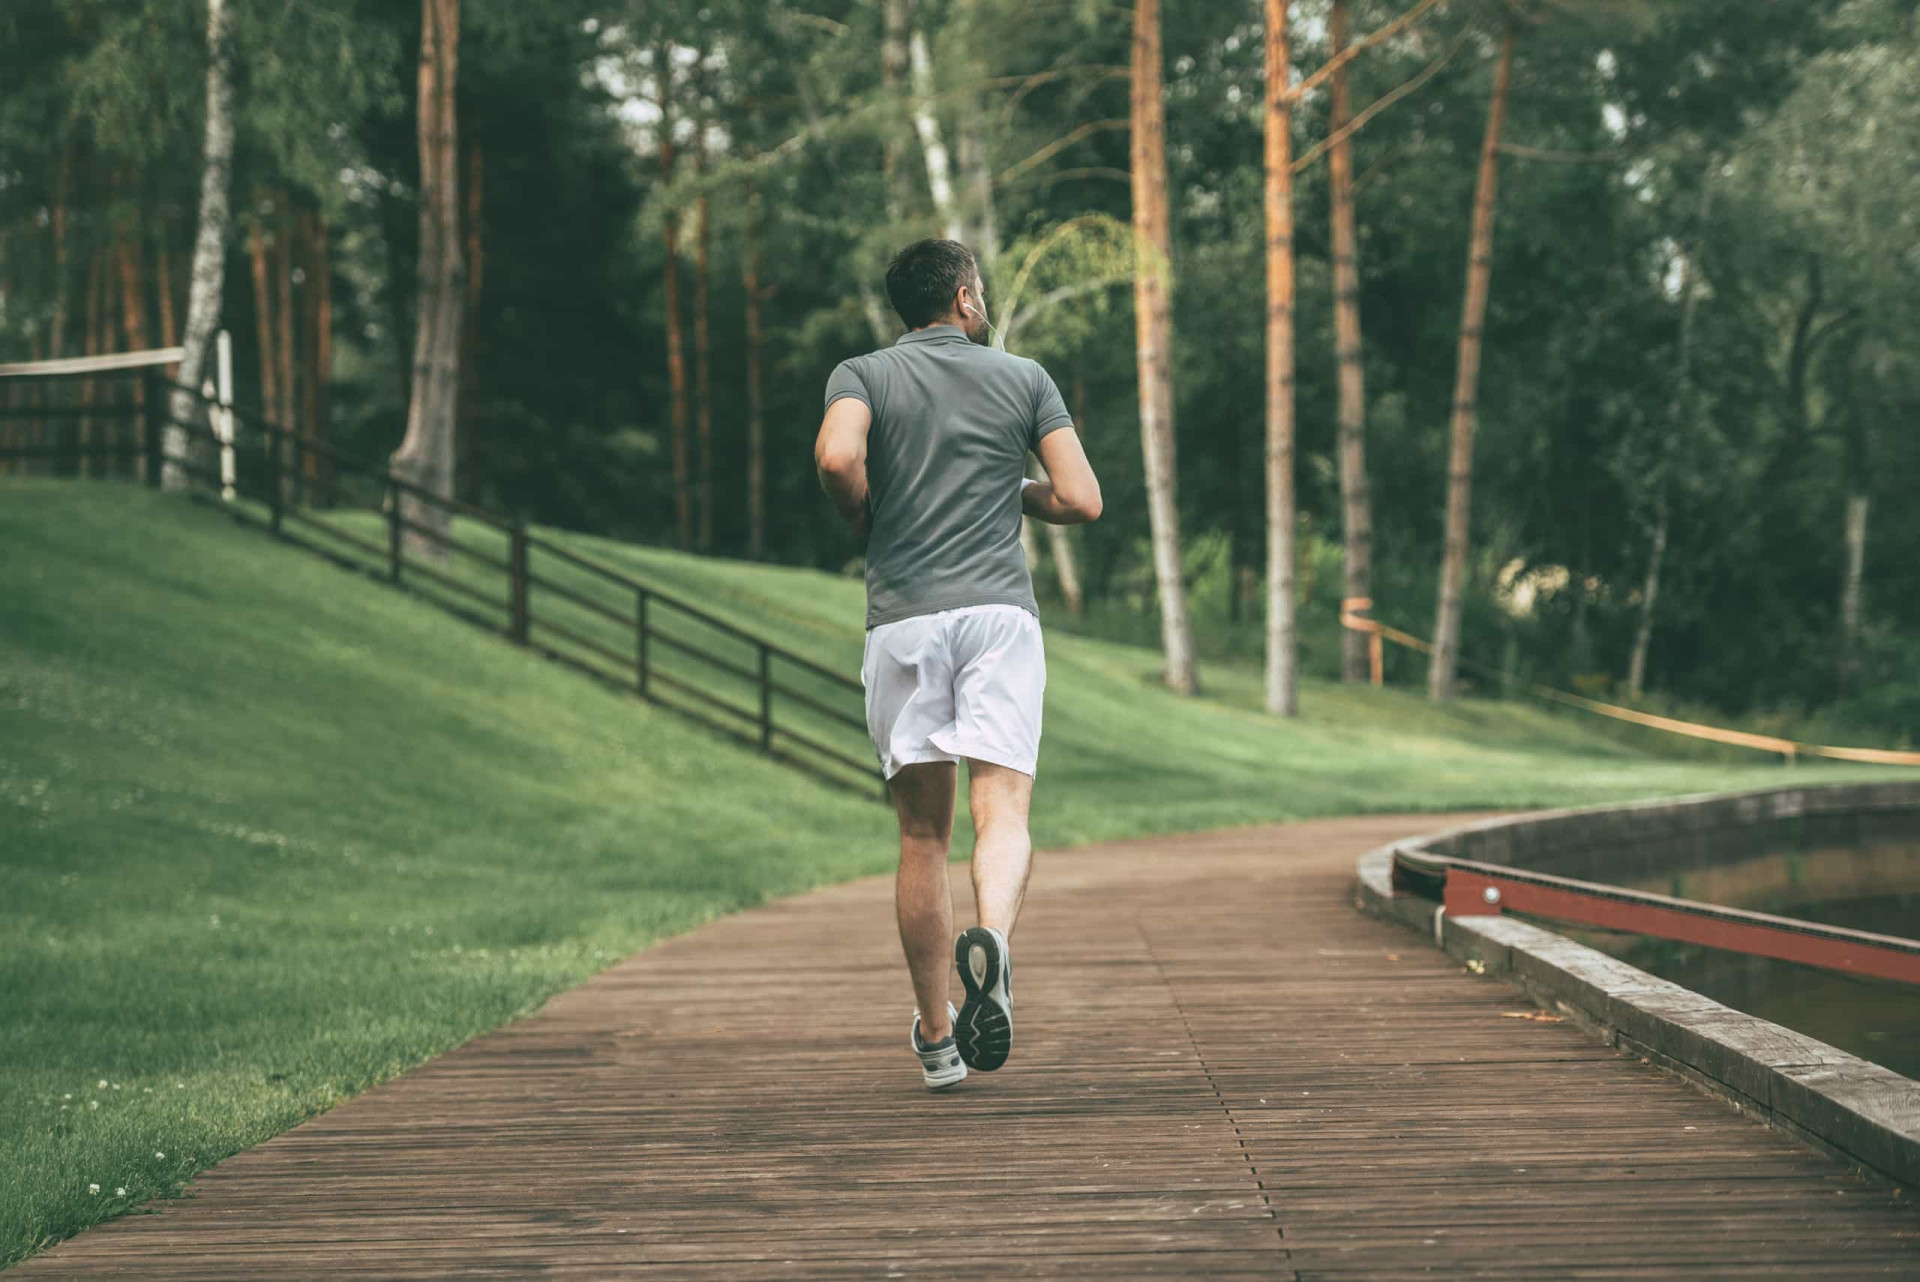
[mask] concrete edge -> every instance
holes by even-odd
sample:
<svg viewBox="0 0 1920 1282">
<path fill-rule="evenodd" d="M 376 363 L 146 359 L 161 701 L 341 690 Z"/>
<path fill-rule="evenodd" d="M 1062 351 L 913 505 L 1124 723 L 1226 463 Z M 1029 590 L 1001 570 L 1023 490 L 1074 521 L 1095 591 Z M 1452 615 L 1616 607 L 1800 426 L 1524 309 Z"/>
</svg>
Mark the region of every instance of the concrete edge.
<svg viewBox="0 0 1920 1282">
<path fill-rule="evenodd" d="M 1450 916 L 1435 902 L 1394 892 L 1390 876 L 1396 850 L 1423 847 L 1428 838 L 1417 838 L 1372 850 L 1358 860 L 1354 907 L 1413 928 L 1459 961 L 1510 981 L 1539 1006 L 1563 1012 L 1607 1044 L 1670 1070 L 1709 1093 L 1883 1182 L 1906 1188 L 1920 1187 L 1920 1084 L 1823 1042 L 1717 1002 L 1539 926 L 1504 915 Z"/>
</svg>

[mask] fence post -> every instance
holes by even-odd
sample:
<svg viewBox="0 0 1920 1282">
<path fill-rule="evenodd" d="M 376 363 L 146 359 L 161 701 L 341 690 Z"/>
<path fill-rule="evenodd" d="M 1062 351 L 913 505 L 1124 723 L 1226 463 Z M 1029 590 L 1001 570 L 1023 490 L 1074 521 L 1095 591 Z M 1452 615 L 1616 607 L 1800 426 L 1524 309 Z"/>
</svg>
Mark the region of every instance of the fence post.
<svg viewBox="0 0 1920 1282">
<path fill-rule="evenodd" d="M 758 644 L 760 694 L 760 745 L 763 751 L 770 751 L 772 743 L 772 687 L 770 677 L 770 647 L 764 640 Z"/>
<path fill-rule="evenodd" d="M 236 496 L 237 462 L 234 446 L 235 438 L 235 421 L 233 408 L 232 349 L 230 332 L 223 328 L 216 334 L 216 394 L 219 404 L 217 414 L 210 415 L 210 423 L 217 424 L 215 435 L 219 448 L 219 471 L 221 479 L 221 496 L 223 501 L 232 502 Z"/>
<path fill-rule="evenodd" d="M 389 478 L 387 497 L 389 577 L 392 583 L 399 584 L 401 580 L 402 562 L 402 530 L 401 497 L 398 485 Z M 276 475 L 276 495 L 278 479 Z"/>
<path fill-rule="evenodd" d="M 643 587 L 637 591 L 637 682 L 639 695 L 643 698 L 649 698 L 649 592 Z"/>
<path fill-rule="evenodd" d="M 529 642 L 530 626 L 528 603 L 528 541 L 524 521 L 516 521 L 510 532 L 510 623 L 512 639 L 518 644 L 525 645 Z"/>
<path fill-rule="evenodd" d="M 159 489 L 162 485 L 162 436 L 161 419 L 156 413 L 156 407 L 160 402 L 159 381 L 151 367 L 142 371 L 143 403 L 141 407 L 145 474 L 145 480 L 150 488 Z"/>
</svg>

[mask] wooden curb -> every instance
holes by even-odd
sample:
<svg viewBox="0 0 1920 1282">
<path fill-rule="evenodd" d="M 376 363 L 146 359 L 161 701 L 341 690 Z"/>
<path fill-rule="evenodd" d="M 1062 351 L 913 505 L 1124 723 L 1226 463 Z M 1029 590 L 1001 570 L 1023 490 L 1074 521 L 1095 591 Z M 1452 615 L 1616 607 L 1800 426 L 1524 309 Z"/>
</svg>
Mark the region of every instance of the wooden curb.
<svg viewBox="0 0 1920 1282">
<path fill-rule="evenodd" d="M 1818 813 L 1838 817 L 1846 801 L 1863 802 L 1869 812 L 1920 806 L 1920 784 L 1777 789 L 1498 819 L 1451 829 L 1372 850 L 1358 861 L 1355 907 L 1419 930 L 1450 955 L 1518 986 L 1538 1005 L 1564 1012 L 1607 1044 L 1668 1069 L 1760 1120 L 1892 1185 L 1920 1189 L 1920 1083 L 1815 1039 L 1731 1008 L 1534 924 L 1503 915 L 1450 916 L 1434 901 L 1394 892 L 1391 877 L 1395 852 L 1405 848 L 1515 863 L 1493 851 L 1541 851 L 1548 831 L 1571 846 L 1591 845 L 1595 831 L 1619 830 L 1623 820 L 1641 837 L 1670 820 L 1669 834 L 1696 840 L 1705 820 Z"/>
</svg>

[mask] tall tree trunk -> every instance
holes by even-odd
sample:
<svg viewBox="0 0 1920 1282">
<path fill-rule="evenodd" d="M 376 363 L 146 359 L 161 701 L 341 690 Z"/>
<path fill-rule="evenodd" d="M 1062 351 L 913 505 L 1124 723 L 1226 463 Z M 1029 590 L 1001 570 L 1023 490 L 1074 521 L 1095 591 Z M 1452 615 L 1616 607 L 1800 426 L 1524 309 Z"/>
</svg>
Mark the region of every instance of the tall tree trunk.
<svg viewBox="0 0 1920 1282">
<path fill-rule="evenodd" d="M 53 273 L 52 310 L 48 343 L 49 359 L 60 358 L 64 349 L 64 333 L 67 316 L 69 279 L 69 255 L 68 218 L 72 176 L 74 145 L 70 139 L 62 150 L 54 205 L 51 214 L 51 227 L 53 242 Z"/>
<path fill-rule="evenodd" d="M 884 0 L 883 33 L 881 51 L 882 72 L 885 100 L 883 118 L 883 171 L 889 229 L 897 228 L 904 219 L 911 192 L 902 163 L 903 142 L 897 122 L 907 103 L 905 89 L 908 61 L 908 0 Z"/>
<path fill-rule="evenodd" d="M 679 276 L 677 210 L 666 210 L 663 228 L 665 256 L 663 265 L 672 442 L 672 461 L 678 546 L 685 551 L 693 546 L 693 517 L 689 474 L 688 393 L 683 344 Z M 662 143 L 663 180 L 670 183 L 673 160 L 673 145 L 669 136 Z"/>
<path fill-rule="evenodd" d="M 324 442 L 334 440 L 334 404 L 332 400 L 334 381 L 334 256 L 326 241 L 326 215 L 320 213 L 313 218 L 313 247 L 317 295 L 313 309 L 313 382 L 319 386 L 319 410 L 313 421 L 313 431 Z M 334 491 L 334 460 L 321 458 L 321 489 L 330 508 Z"/>
<path fill-rule="evenodd" d="M 925 32 L 916 24 L 911 31 L 908 43 L 912 91 L 911 113 L 921 144 L 936 216 L 943 229 L 941 235 L 960 241 L 966 233 L 952 191 L 950 159 L 936 110 L 936 90 L 932 63 Z"/>
<path fill-rule="evenodd" d="M 714 463 L 709 317 L 709 199 L 703 186 L 695 201 L 695 278 L 694 301 L 695 389 L 697 402 L 698 486 L 698 547 L 703 552 L 711 552 L 713 544 L 713 485 Z M 704 148 L 696 145 L 695 168 L 697 175 L 704 173 Z"/>
<path fill-rule="evenodd" d="M 256 340 L 259 362 L 262 413 L 270 423 L 276 420 L 279 402 L 276 328 L 266 240 L 258 214 L 256 201 L 256 214 L 249 225 L 249 255 L 252 289 L 256 314 Z"/>
<path fill-rule="evenodd" d="M 141 241 L 138 226 L 118 228 L 116 256 L 124 343 L 128 350 L 146 350 L 150 345 L 147 324 L 140 247 Z M 137 474 L 143 484 L 147 481 L 146 468 L 145 434 L 149 429 L 145 414 L 140 412 L 145 402 L 145 382 L 134 382 L 130 389 L 141 448 Z"/>
<path fill-rule="evenodd" d="M 1341 134 L 1352 118 L 1348 73 L 1343 63 L 1330 77 L 1330 132 L 1337 140 L 1329 149 L 1334 306 L 1338 384 L 1338 450 L 1344 538 L 1344 596 L 1349 599 L 1371 599 L 1372 524 L 1368 475 L 1365 460 L 1365 390 L 1361 340 L 1351 141 Z M 1364 633 L 1342 627 L 1342 676 L 1350 683 L 1370 680 L 1369 637 Z M 1334 0 L 1330 17 L 1332 52 L 1336 58 L 1346 49 L 1350 35 L 1348 0 Z"/>
<path fill-rule="evenodd" d="M 157 296 L 160 347 L 172 347 L 178 343 L 178 334 L 173 287 L 173 277 L 167 243 L 166 229 L 163 224 L 155 238 L 155 288 Z"/>
<path fill-rule="evenodd" d="M 1296 511 L 1294 490 L 1295 404 L 1294 266 L 1290 128 L 1293 101 L 1288 33 L 1288 0 L 1265 0 L 1265 194 L 1267 301 L 1266 388 L 1267 598 L 1265 703 L 1268 713 L 1290 717 L 1298 714 L 1298 648 L 1294 588 Z"/>
<path fill-rule="evenodd" d="M 300 220 L 300 239 L 303 311 L 301 334 L 302 431 L 311 441 L 324 442 L 328 435 L 325 420 L 330 358 L 330 283 L 324 218 L 316 211 L 303 211 Z M 320 502 L 327 461 L 318 449 L 304 450 L 302 481 L 309 504 Z"/>
<path fill-rule="evenodd" d="M 464 315 L 461 337 L 460 379 L 457 392 L 455 472 L 462 469 L 465 453 L 471 444 L 473 427 L 470 415 L 477 399 L 476 389 L 479 366 L 475 353 L 479 339 L 477 317 L 485 269 L 483 230 L 484 162 L 479 143 L 475 139 L 466 146 L 466 182 L 464 188 L 463 234 L 465 239 L 467 276 L 462 304 Z"/>
<path fill-rule="evenodd" d="M 975 251 L 990 279 L 990 267 L 1000 253 L 992 166 L 986 136 L 985 110 L 981 94 L 970 87 L 962 96 L 956 134 L 957 164 L 966 190 L 961 199 L 960 221 L 964 232 L 959 238 Z M 960 0 L 960 10 L 964 23 L 964 33 L 971 46 L 983 38 L 983 24 L 979 0 Z M 966 73 L 970 79 L 984 79 L 984 74 L 969 66 Z"/>
<path fill-rule="evenodd" d="M 1629 663 L 1627 686 L 1629 696 L 1636 699 L 1642 695 L 1661 571 L 1669 534 L 1669 516 L 1667 496 L 1664 491 L 1657 496 L 1655 520 L 1637 625 Z"/>
<path fill-rule="evenodd" d="M 281 456 L 280 477 L 282 505 L 291 507 L 298 499 L 302 449 L 296 438 L 308 431 L 299 414 L 301 403 L 297 381 L 295 356 L 296 336 L 296 314 L 293 295 L 294 254 L 292 249 L 295 221 L 290 193 L 283 187 L 276 194 L 277 227 L 273 247 L 273 276 L 276 289 L 276 381 L 280 398 L 272 419 L 287 433 L 279 438 Z"/>
<path fill-rule="evenodd" d="M 452 500 L 455 488 L 456 410 L 466 271 L 459 229 L 459 187 L 456 103 L 460 12 L 460 0 L 422 0 L 422 36 L 418 83 L 420 182 L 420 243 L 412 384 L 406 436 L 390 462 L 396 475 L 441 499 Z M 401 495 L 401 517 L 429 531 L 406 530 L 407 545 L 415 554 L 445 561 L 452 516 L 446 508 Z"/>
<path fill-rule="evenodd" d="M 1510 28 L 1503 34 L 1481 154 L 1472 220 L 1470 251 L 1452 409 L 1444 560 L 1439 588 L 1428 684 L 1430 698 L 1436 702 L 1448 700 L 1454 693 L 1469 534 L 1477 385 L 1491 264 L 1492 230 L 1498 179 L 1498 150 L 1510 85 L 1515 36 Z"/>
<path fill-rule="evenodd" d="M 1070 526 L 1045 524 L 1050 554 L 1058 577 L 1060 591 L 1070 615 L 1077 618 L 1082 616 L 1084 609 L 1083 591 Z M 1086 392 L 1084 376 L 1077 372 L 1071 384 L 1073 428 L 1077 433 L 1084 434 Z"/>
<path fill-rule="evenodd" d="M 1138 385 L 1148 515 L 1160 611 L 1166 685 L 1178 692 L 1192 695 L 1199 687 L 1181 562 L 1173 410 L 1174 402 L 1169 359 L 1172 275 L 1165 147 L 1160 0 L 1135 0 L 1130 71 L 1130 140 L 1132 224 L 1136 248 L 1134 291 Z"/>
<path fill-rule="evenodd" d="M 1627 687 L 1629 695 L 1637 700 L 1643 693 L 1662 567 L 1669 534 L 1670 455 L 1689 428 L 1692 404 L 1691 363 L 1692 335 L 1698 292 L 1699 237 L 1704 233 L 1711 194 L 1711 178 L 1714 166 L 1711 161 L 1703 170 L 1700 208 L 1696 228 L 1682 259 L 1681 303 L 1673 387 L 1668 406 L 1669 429 L 1654 478 L 1656 493 L 1655 521 L 1635 636 L 1629 660 Z"/>
<path fill-rule="evenodd" d="M 667 193 L 663 221 L 664 258 L 663 285 L 667 340 L 667 358 L 670 389 L 671 442 L 677 541 L 682 550 L 692 549 L 694 532 L 689 469 L 688 398 L 681 313 L 678 246 L 678 210 L 670 195 L 676 156 L 674 137 L 672 51 L 670 42 L 662 40 L 656 48 L 660 121 L 660 160 L 663 192 Z"/>
<path fill-rule="evenodd" d="M 1862 585 L 1870 503 L 1871 465 L 1867 411 L 1857 403 L 1846 408 L 1843 427 L 1844 463 L 1848 490 L 1844 514 L 1844 566 L 1839 603 L 1838 688 L 1843 695 L 1853 692 L 1858 678 Z"/>
<path fill-rule="evenodd" d="M 83 355 L 97 356 L 104 350 L 103 336 L 110 323 L 105 319 L 110 310 L 109 283 L 107 279 L 107 252 L 102 248 L 95 248 L 89 257 L 84 310 Z M 83 447 L 92 441 L 93 421 L 86 412 L 94 403 L 97 390 L 95 380 L 88 377 L 82 381 L 79 391 L 81 414 L 76 423 L 77 436 Z M 54 471 L 55 459 L 48 456 L 41 465 L 48 471 Z"/>
<path fill-rule="evenodd" d="M 1842 693 L 1851 693 L 1857 681 L 1862 585 L 1870 496 L 1861 488 L 1849 494 L 1846 502 L 1844 524 L 1845 566 L 1840 601 L 1839 687 Z"/>
<path fill-rule="evenodd" d="M 196 390 L 201 384 L 207 347 L 218 324 L 224 280 L 225 250 L 229 216 L 228 197 L 234 136 L 230 26 L 225 0 L 208 0 L 208 59 L 203 164 L 183 351 L 177 382 Z M 185 457 L 189 445 L 185 429 L 169 424 L 163 432 L 163 456 L 169 460 Z M 196 406 L 190 392 L 180 391 L 171 398 L 170 419 L 191 422 Z M 188 476 L 181 468 L 163 465 L 162 483 L 167 490 L 185 488 Z"/>
<path fill-rule="evenodd" d="M 747 472 L 748 556 L 756 561 L 765 555 L 766 493 L 762 374 L 763 345 L 758 224 L 762 206 L 750 178 L 746 184 L 745 235 L 743 269 L 746 321 Z"/>
</svg>

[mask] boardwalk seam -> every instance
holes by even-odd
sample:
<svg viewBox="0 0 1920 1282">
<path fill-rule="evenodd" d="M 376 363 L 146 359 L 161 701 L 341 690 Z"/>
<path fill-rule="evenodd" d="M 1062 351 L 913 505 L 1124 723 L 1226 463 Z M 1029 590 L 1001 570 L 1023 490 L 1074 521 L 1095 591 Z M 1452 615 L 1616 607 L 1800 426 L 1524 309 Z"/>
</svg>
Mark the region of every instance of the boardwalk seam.
<svg viewBox="0 0 1920 1282">
<path fill-rule="evenodd" d="M 1135 925 L 1154 967 L 1174 1006 L 1190 1044 L 1217 1102 L 1234 1133 L 1239 1149 L 1282 1244 L 1281 1248 L 1287 1261 L 1291 1265 L 1291 1250 L 1286 1244 L 1286 1234 L 1253 1155 L 1248 1148 L 1237 1119 L 1225 1098 L 1193 1030 L 1184 1007 L 1153 946 L 1142 921 L 1136 917 Z M 1294 1282 L 1300 1282 L 1300 1272 L 1293 1269 Z"/>
</svg>

